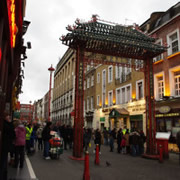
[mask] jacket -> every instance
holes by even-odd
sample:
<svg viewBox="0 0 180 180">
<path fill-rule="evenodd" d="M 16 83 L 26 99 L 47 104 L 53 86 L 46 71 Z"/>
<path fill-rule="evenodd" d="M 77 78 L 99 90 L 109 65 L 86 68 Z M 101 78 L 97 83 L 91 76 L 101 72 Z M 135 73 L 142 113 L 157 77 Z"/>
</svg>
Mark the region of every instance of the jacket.
<svg viewBox="0 0 180 180">
<path fill-rule="evenodd" d="M 15 129 L 16 137 L 15 142 L 15 146 L 24 146 L 26 141 L 26 130 L 24 126 L 22 125 L 18 125 Z"/>
<path fill-rule="evenodd" d="M 26 140 L 30 140 L 32 131 L 33 131 L 33 129 L 27 126 L 26 127 Z"/>
</svg>

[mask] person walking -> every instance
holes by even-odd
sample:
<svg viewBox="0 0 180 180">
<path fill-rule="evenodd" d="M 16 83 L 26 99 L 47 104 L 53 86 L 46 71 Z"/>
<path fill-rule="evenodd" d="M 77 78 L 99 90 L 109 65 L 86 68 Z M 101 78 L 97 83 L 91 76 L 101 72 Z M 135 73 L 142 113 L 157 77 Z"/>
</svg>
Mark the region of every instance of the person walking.
<svg viewBox="0 0 180 180">
<path fill-rule="evenodd" d="M 121 127 L 118 131 L 117 136 L 117 146 L 118 144 L 117 151 L 119 153 L 121 153 L 122 148 L 121 143 L 123 135 Z"/>
<path fill-rule="evenodd" d="M 43 155 L 46 160 L 50 159 L 49 155 L 49 151 L 50 147 L 49 140 L 51 139 L 50 130 L 51 132 L 51 127 L 52 123 L 51 122 L 47 122 L 47 123 L 42 132 L 42 137 L 44 144 L 44 151 Z"/>
<path fill-rule="evenodd" d="M 18 124 L 18 125 L 15 129 L 16 138 L 15 141 L 15 162 L 14 167 L 17 168 L 20 163 L 20 166 L 18 167 L 23 168 L 24 162 L 24 150 L 26 139 L 26 130 L 24 126 L 19 119 Z"/>
<path fill-rule="evenodd" d="M 129 137 L 129 129 L 126 129 L 125 137 L 126 141 L 126 153 L 129 154 L 130 154 L 130 150 Z"/>
<path fill-rule="evenodd" d="M 31 123 L 28 123 L 26 127 L 26 150 L 27 154 L 31 154 L 31 136 L 33 129 Z"/>
<path fill-rule="evenodd" d="M 36 134 L 38 141 L 38 150 L 41 150 L 42 152 L 43 147 L 42 138 L 42 134 L 43 128 L 40 124 L 40 127 L 37 129 Z"/>
<path fill-rule="evenodd" d="M 109 143 L 110 147 L 110 152 L 113 152 L 114 150 L 114 141 L 116 138 L 116 129 L 114 128 L 110 133 L 110 139 Z"/>
<path fill-rule="evenodd" d="M 94 141 L 95 145 L 98 144 L 99 146 L 99 154 L 101 154 L 101 134 L 98 128 L 95 133 L 95 140 Z M 96 148 L 95 149 L 96 151 Z"/>
<path fill-rule="evenodd" d="M 8 113 L 4 113 L 3 122 L 2 139 L 2 146 L 0 160 L 0 180 L 7 180 L 8 178 L 8 152 L 12 151 L 11 150 L 12 144 L 15 138 L 15 133 L 13 125 L 11 121 L 11 118 L 9 114 Z"/>
</svg>

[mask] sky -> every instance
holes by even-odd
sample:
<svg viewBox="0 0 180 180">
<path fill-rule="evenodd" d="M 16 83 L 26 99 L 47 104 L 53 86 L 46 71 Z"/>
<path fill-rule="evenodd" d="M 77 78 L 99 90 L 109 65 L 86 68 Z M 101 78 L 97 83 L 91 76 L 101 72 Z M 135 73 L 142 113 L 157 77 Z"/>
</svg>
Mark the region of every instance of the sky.
<svg viewBox="0 0 180 180">
<path fill-rule="evenodd" d="M 48 69 L 51 65 L 55 68 L 59 60 L 64 54 L 68 47 L 62 44 L 62 42 L 58 39 L 63 35 L 65 35 L 69 32 L 66 30 L 66 26 L 75 24 L 75 20 L 78 18 L 87 21 L 91 20 L 92 14 L 97 14 L 99 17 L 99 19 L 116 23 L 124 25 L 131 25 L 135 23 L 139 25 L 143 24 L 146 20 L 150 18 L 151 13 L 159 11 L 165 11 L 178 2 L 177 0 L 107 0 L 40 0 L 27 0 L 26 5 L 26 12 L 24 20 L 27 20 L 31 22 L 28 28 L 27 32 L 24 37 L 26 46 L 26 42 L 31 42 L 32 48 L 26 50 L 27 57 L 28 57 L 25 61 L 24 76 L 22 89 L 23 93 L 19 95 L 19 101 L 22 103 L 27 103 L 36 101 L 42 98 L 48 92 L 49 88 L 50 74 Z"/>
</svg>

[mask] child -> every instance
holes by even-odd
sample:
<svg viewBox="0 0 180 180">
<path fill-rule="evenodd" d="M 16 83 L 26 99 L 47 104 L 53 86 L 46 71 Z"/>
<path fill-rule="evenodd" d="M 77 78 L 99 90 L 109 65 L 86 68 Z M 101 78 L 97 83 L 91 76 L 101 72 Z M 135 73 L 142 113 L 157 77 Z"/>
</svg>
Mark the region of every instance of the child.
<svg viewBox="0 0 180 180">
<path fill-rule="evenodd" d="M 126 140 L 124 134 L 121 142 L 121 144 L 122 154 L 126 154 Z"/>
</svg>

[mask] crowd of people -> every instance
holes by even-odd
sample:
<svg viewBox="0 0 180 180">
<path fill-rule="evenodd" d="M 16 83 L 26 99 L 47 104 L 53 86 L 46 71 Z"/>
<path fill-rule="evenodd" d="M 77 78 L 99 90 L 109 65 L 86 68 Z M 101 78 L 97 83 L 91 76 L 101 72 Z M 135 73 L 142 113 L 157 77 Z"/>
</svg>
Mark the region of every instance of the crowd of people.
<svg viewBox="0 0 180 180">
<path fill-rule="evenodd" d="M 52 137 L 51 131 L 56 132 L 63 140 L 63 150 L 72 149 L 73 145 L 73 127 L 64 125 L 52 124 L 52 122 L 48 122 L 43 126 L 42 124 L 38 124 L 24 123 L 18 119 L 11 120 L 10 114 L 5 114 L 4 120 L 4 124 L 2 137 L 2 144 L 0 168 L 0 179 L 7 180 L 8 153 L 10 153 L 10 159 L 9 164 L 16 168 L 23 168 L 24 164 L 24 159 L 25 153 L 28 155 L 32 155 L 36 149 L 36 143 L 37 145 L 37 150 L 42 152 L 43 155 L 46 160 L 50 159 L 49 153 L 50 147 L 50 140 Z M 106 128 L 102 132 L 98 129 L 94 130 L 90 128 L 83 128 L 83 148 L 85 152 L 91 147 L 91 143 L 93 140 L 95 145 L 93 151 L 95 154 L 96 148 L 97 143 L 99 147 L 99 152 L 101 155 L 101 145 L 109 146 L 109 151 L 112 152 L 117 151 L 117 153 L 125 154 L 129 154 L 133 156 L 138 156 L 144 153 L 144 145 L 146 141 L 146 136 L 142 130 L 133 129 L 130 133 L 129 129 L 121 129 L 116 130 L 115 128 L 111 130 Z M 177 135 L 177 144 L 180 149 L 180 131 Z M 115 150 L 115 142 L 116 144 L 117 150 Z"/>
</svg>

